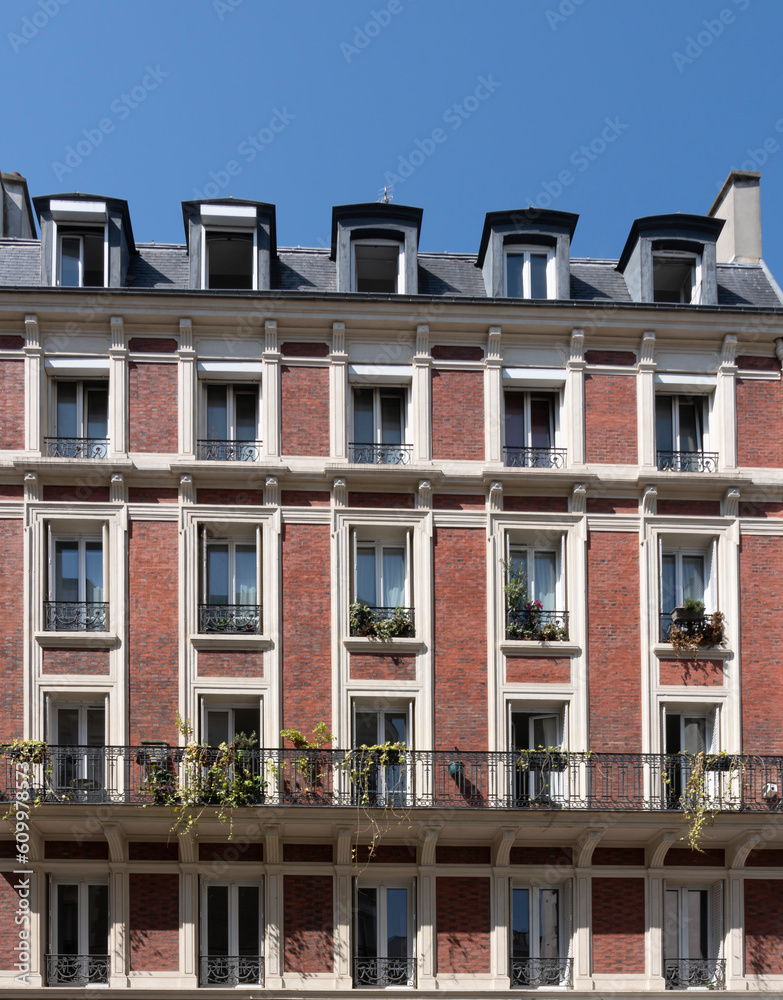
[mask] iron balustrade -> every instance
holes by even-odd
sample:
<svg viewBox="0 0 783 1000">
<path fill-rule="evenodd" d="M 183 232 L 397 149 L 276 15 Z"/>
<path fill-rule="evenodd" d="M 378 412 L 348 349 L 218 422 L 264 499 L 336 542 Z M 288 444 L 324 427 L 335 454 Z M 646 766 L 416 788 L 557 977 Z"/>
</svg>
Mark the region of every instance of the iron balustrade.
<svg viewBox="0 0 783 1000">
<path fill-rule="evenodd" d="M 47 980 L 47 986 L 59 986 L 80 987 L 97 984 L 108 984 L 109 978 L 109 955 L 68 955 L 50 954 L 46 956 Z"/>
<path fill-rule="evenodd" d="M 92 632 L 108 632 L 109 608 L 108 602 L 88 602 L 48 601 L 44 603 L 45 631 Z"/>
<path fill-rule="evenodd" d="M 263 985 L 264 977 L 264 959 L 260 956 L 201 956 L 199 981 L 201 986 L 220 986 Z"/>
<path fill-rule="evenodd" d="M 246 804 L 308 806 L 498 809 L 507 810 L 537 809 L 623 811 L 682 810 L 695 757 L 687 754 L 633 754 L 557 751 L 470 752 L 393 749 L 388 750 L 255 748 L 241 751 L 226 768 L 229 780 L 239 772 L 255 780 L 247 783 Z M 186 792 L 194 791 L 204 804 L 216 804 L 221 782 L 214 793 L 204 774 L 219 758 L 219 750 L 206 750 L 196 765 L 181 746 L 71 746 L 51 745 L 44 763 L 29 764 L 31 795 L 41 803 L 173 804 Z M 707 806 L 717 812 L 783 814 L 783 756 L 706 755 L 702 785 Z M 19 780 L 17 763 L 25 758 L 8 743 L 0 745 L 0 794 L 6 801 L 14 797 Z"/>
<path fill-rule="evenodd" d="M 698 988 L 716 990 L 725 988 L 725 959 L 708 958 L 706 959 L 664 959 L 664 967 L 665 989 L 669 990 Z"/>
<path fill-rule="evenodd" d="M 716 472 L 718 468 L 718 453 L 699 451 L 657 451 L 657 468 L 662 471 L 708 473 Z"/>
<path fill-rule="evenodd" d="M 356 442 L 349 442 L 350 461 L 357 464 L 377 464 L 406 465 L 411 463 L 412 455 L 412 444 L 383 444 Z"/>
<path fill-rule="evenodd" d="M 351 605 L 349 616 L 349 631 L 351 636 L 383 638 L 388 637 L 415 637 L 414 608 L 374 606 L 357 602 Z"/>
<path fill-rule="evenodd" d="M 261 620 L 262 607 L 258 605 L 229 605 L 207 604 L 199 606 L 199 633 L 206 634 L 261 634 Z"/>
<path fill-rule="evenodd" d="M 567 958 L 519 958 L 513 957 L 511 961 L 511 986 L 515 988 L 564 987 L 570 987 L 572 980 L 573 959 Z"/>
<path fill-rule="evenodd" d="M 415 987 L 415 959 L 411 957 L 355 957 L 353 962 L 354 968 L 354 987 L 398 987 L 403 986 Z"/>
<path fill-rule="evenodd" d="M 567 455 L 566 449 L 558 448 L 524 447 L 517 447 L 507 446 L 503 449 L 505 466 L 515 468 L 526 468 L 545 469 L 549 468 L 560 469 L 566 467 Z"/>
<path fill-rule="evenodd" d="M 672 630 L 675 626 L 682 639 L 693 644 L 694 649 L 698 647 L 706 649 L 713 648 L 721 642 L 725 636 L 725 618 L 721 628 L 713 625 L 713 613 L 709 612 L 690 618 L 684 618 L 674 621 L 673 616 L 674 612 L 660 613 L 660 642 L 672 642 Z"/>
<path fill-rule="evenodd" d="M 260 461 L 262 440 L 225 440 L 199 439 L 198 444 L 198 457 L 202 460 L 227 462 L 234 461 Z"/>
<path fill-rule="evenodd" d="M 45 442 L 47 457 L 64 458 L 93 459 L 106 459 L 109 445 L 108 438 L 80 438 L 58 437 L 46 437 Z"/>
<path fill-rule="evenodd" d="M 524 608 L 516 610 L 508 610 L 506 616 L 506 639 L 514 639 L 548 641 L 569 641 L 569 613 L 565 611 L 550 611 L 531 608 Z"/>
</svg>

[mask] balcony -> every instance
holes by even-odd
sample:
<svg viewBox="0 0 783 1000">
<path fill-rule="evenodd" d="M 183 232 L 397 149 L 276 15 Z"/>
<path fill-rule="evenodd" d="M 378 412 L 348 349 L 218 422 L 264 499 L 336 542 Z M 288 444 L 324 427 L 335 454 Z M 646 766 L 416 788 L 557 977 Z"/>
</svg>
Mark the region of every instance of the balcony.
<svg viewBox="0 0 783 1000">
<path fill-rule="evenodd" d="M 561 469 L 565 467 L 567 455 L 566 449 L 557 448 L 519 447 L 506 446 L 503 450 L 504 454 L 504 466 L 514 468 L 549 469 Z"/>
<path fill-rule="evenodd" d="M 353 975 L 354 987 L 373 987 L 377 988 L 392 987 L 415 987 L 415 959 L 411 957 L 395 957 L 389 958 L 367 957 L 355 957 L 353 961 L 354 970 Z"/>
<path fill-rule="evenodd" d="M 84 602 L 48 601 L 44 603 L 45 630 L 61 632 L 108 632 L 109 616 L 109 602 Z"/>
<path fill-rule="evenodd" d="M 705 959 L 664 959 L 664 968 L 665 986 L 666 990 L 691 989 L 705 989 L 712 990 L 725 989 L 725 969 L 726 963 L 724 959 L 709 958 Z"/>
<path fill-rule="evenodd" d="M 526 989 L 554 987 L 566 988 L 571 986 L 572 976 L 573 960 L 566 958 L 518 958 L 514 957 L 511 961 L 511 987 Z"/>
<path fill-rule="evenodd" d="M 396 638 L 415 637 L 414 608 L 373 606 L 359 602 L 353 602 L 349 610 L 349 634 L 353 637 L 364 637 L 385 640 Z"/>
<path fill-rule="evenodd" d="M 261 605 L 208 604 L 198 606 L 198 630 L 200 634 L 261 634 L 262 610 Z"/>
<path fill-rule="evenodd" d="M 201 956 L 199 964 L 199 985 L 204 986 L 219 986 L 232 987 L 244 985 L 255 985 L 262 986 L 264 979 L 264 959 L 260 956 Z"/>
<path fill-rule="evenodd" d="M 713 649 L 721 645 L 725 638 L 725 620 L 721 611 L 707 614 L 691 614 L 677 607 L 673 612 L 660 614 L 660 642 L 672 643 L 673 649 L 696 651 L 700 649 Z"/>
<path fill-rule="evenodd" d="M 58 458 L 95 459 L 106 459 L 109 445 L 108 438 L 80 438 L 58 437 L 46 437 L 45 442 L 46 456 Z"/>
<path fill-rule="evenodd" d="M 349 445 L 349 461 L 358 464 L 407 465 L 411 463 L 412 455 L 412 444 L 383 444 L 352 442 Z"/>
<path fill-rule="evenodd" d="M 544 641 L 569 641 L 569 631 L 568 627 L 569 615 L 568 611 L 548 611 L 532 607 L 508 610 L 506 616 L 506 639 Z"/>
<path fill-rule="evenodd" d="M 718 453 L 698 451 L 659 451 L 657 453 L 657 466 L 660 471 L 695 473 L 715 473 L 718 469 Z"/>
<path fill-rule="evenodd" d="M 260 461 L 262 441 L 258 440 L 213 440 L 201 439 L 197 441 L 199 459 L 209 461 L 232 462 L 253 462 Z"/>
<path fill-rule="evenodd" d="M 107 985 L 109 980 L 109 955 L 54 955 L 50 954 L 46 956 L 47 985 L 51 986 L 74 987 L 81 987 L 100 984 Z"/>
</svg>

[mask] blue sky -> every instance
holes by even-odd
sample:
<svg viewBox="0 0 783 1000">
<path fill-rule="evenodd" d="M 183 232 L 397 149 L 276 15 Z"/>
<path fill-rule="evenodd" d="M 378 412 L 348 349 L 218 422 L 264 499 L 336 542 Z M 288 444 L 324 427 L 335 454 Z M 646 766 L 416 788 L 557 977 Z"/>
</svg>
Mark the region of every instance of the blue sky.
<svg viewBox="0 0 783 1000">
<path fill-rule="evenodd" d="M 32 195 L 77 190 L 127 199 L 137 241 L 183 242 L 181 201 L 203 196 L 230 195 L 276 203 L 279 245 L 320 246 L 329 241 L 331 205 L 375 200 L 389 183 L 396 202 L 424 208 L 421 249 L 476 252 L 485 212 L 534 205 L 579 213 L 573 254 L 617 258 L 635 217 L 671 211 L 706 213 L 730 168 L 761 169 L 764 258 L 783 283 L 783 103 L 780 50 L 783 4 L 762 0 L 381 0 L 375 3 L 300 0 L 7 0 L 0 7 L 0 78 L 5 92 L 1 169 L 26 175 Z"/>
</svg>

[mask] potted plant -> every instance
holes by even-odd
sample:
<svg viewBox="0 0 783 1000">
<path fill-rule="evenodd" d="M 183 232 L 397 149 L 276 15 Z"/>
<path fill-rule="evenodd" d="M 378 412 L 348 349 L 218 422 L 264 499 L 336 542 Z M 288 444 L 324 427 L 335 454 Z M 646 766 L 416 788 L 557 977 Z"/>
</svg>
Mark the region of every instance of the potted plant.
<svg viewBox="0 0 783 1000">
<path fill-rule="evenodd" d="M 706 756 L 704 767 L 706 771 L 715 772 L 727 772 L 732 770 L 737 764 L 733 756 L 722 750 L 718 754 Z"/>
<path fill-rule="evenodd" d="M 686 598 L 681 606 L 675 607 L 671 613 L 671 619 L 673 624 L 700 621 L 704 616 L 705 605 L 703 601 L 698 600 L 691 598 Z"/>
<path fill-rule="evenodd" d="M 540 747 L 522 752 L 521 762 L 526 770 L 537 771 L 561 772 L 566 769 L 568 762 L 567 754 L 561 751 L 559 747 L 551 747 L 547 748 Z"/>
</svg>

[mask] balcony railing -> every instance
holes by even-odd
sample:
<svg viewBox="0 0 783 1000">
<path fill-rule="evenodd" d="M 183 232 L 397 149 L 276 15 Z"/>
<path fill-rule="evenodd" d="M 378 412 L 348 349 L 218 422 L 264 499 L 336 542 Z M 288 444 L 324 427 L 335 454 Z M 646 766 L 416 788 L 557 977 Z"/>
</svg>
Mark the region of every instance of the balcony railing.
<svg viewBox="0 0 783 1000">
<path fill-rule="evenodd" d="M 263 985 L 264 975 L 264 959 L 260 956 L 200 956 L 200 964 L 199 981 L 201 986 L 223 986 L 230 987 L 242 985 Z"/>
<path fill-rule="evenodd" d="M 406 808 L 535 809 L 623 811 L 682 811 L 696 757 L 688 754 L 634 754 L 552 751 L 472 752 L 396 749 L 380 760 L 359 749 L 254 749 L 242 750 L 240 759 L 226 766 L 227 785 L 234 783 L 239 767 L 250 790 L 241 804 L 348 807 L 404 804 Z M 203 778 L 211 751 L 196 759 L 181 747 L 157 746 L 50 746 L 45 761 L 28 765 L 33 797 L 44 803 L 103 803 L 172 804 L 186 790 L 195 792 L 205 804 L 216 804 L 215 791 Z M 783 758 L 718 754 L 703 759 L 704 780 L 699 783 L 711 812 L 783 814 Z M 24 757 L 8 743 L 0 744 L 0 798 L 14 798 Z"/>
<path fill-rule="evenodd" d="M 54 955 L 50 954 L 46 956 L 47 974 L 47 985 L 52 986 L 77 987 L 99 984 L 108 984 L 109 978 L 109 955 L 96 956 L 90 955 Z"/>
<path fill-rule="evenodd" d="M 657 453 L 657 465 L 659 470 L 664 471 L 700 473 L 709 473 L 716 472 L 718 467 L 718 453 L 699 451 L 659 451 Z"/>
<path fill-rule="evenodd" d="M 701 648 L 705 649 L 714 648 L 721 644 L 725 637 L 725 621 L 722 616 L 716 616 L 712 613 L 703 614 L 691 617 L 679 617 L 673 612 L 660 614 L 660 642 L 671 642 L 679 648 L 696 650 Z"/>
<path fill-rule="evenodd" d="M 526 989 L 544 987 L 570 987 L 572 979 L 572 972 L 573 960 L 568 958 L 511 958 L 511 986 L 515 988 L 522 988 Z"/>
<path fill-rule="evenodd" d="M 568 625 L 569 615 L 567 611 L 549 611 L 531 608 L 506 611 L 506 639 L 514 639 L 548 641 L 567 641 L 569 637 Z"/>
<path fill-rule="evenodd" d="M 505 446 L 504 450 L 504 464 L 511 468 L 561 469 L 565 467 L 567 455 L 566 449 L 558 448 L 525 447 Z"/>
<path fill-rule="evenodd" d="M 229 605 L 208 604 L 199 606 L 199 633 L 206 634 L 261 634 L 262 609 L 261 605 Z"/>
<path fill-rule="evenodd" d="M 78 632 L 103 632 L 108 631 L 109 614 L 109 602 L 83 602 L 49 601 L 44 603 L 45 631 Z"/>
<path fill-rule="evenodd" d="M 198 457 L 202 460 L 227 462 L 244 461 L 258 461 L 261 456 L 262 440 L 222 440 L 200 439 L 198 443 Z"/>
<path fill-rule="evenodd" d="M 415 987 L 415 959 L 411 957 L 381 958 L 374 957 L 360 958 L 356 957 L 354 961 L 354 987 Z"/>
<path fill-rule="evenodd" d="M 350 461 L 359 464 L 377 464 L 406 465 L 411 463 L 412 453 L 412 444 L 379 444 L 373 443 L 351 442 L 349 446 Z"/>
<path fill-rule="evenodd" d="M 63 458 L 94 459 L 103 459 L 107 457 L 109 442 L 106 438 L 80 438 L 58 437 L 45 437 L 46 453 L 48 457 Z"/>
<path fill-rule="evenodd" d="M 384 639 L 415 636 L 414 608 L 373 606 L 355 601 L 349 608 L 349 632 L 351 636 Z"/>
<path fill-rule="evenodd" d="M 716 990 L 725 988 L 725 967 L 726 963 L 724 959 L 708 958 L 706 959 L 664 959 L 664 966 L 665 988 L 669 990 L 698 988 Z"/>
</svg>

